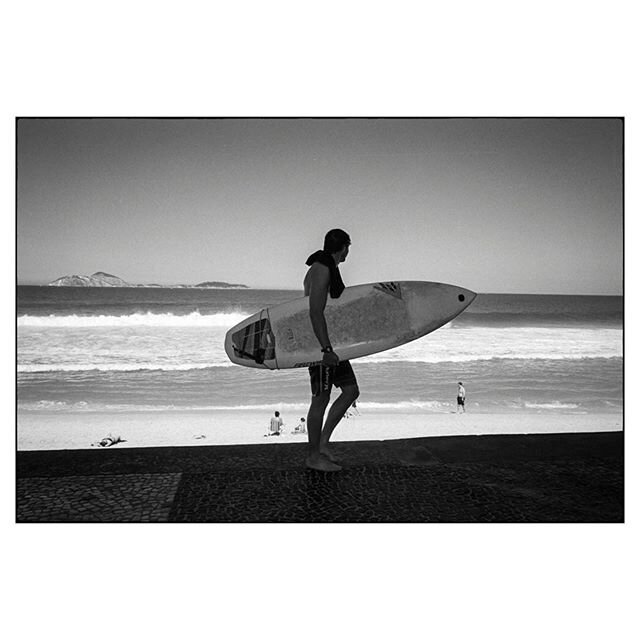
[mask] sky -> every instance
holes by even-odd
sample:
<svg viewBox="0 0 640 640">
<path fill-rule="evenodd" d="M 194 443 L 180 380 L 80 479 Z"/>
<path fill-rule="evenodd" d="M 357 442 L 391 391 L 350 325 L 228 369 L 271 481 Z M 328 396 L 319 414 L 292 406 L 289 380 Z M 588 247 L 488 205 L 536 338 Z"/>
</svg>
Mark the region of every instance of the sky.
<svg viewBox="0 0 640 640">
<path fill-rule="evenodd" d="M 621 294 L 623 261 L 622 164 L 623 126 L 620 119 L 473 119 L 359 119 L 19 119 L 17 126 L 17 259 L 19 284 L 45 284 L 61 276 L 106 271 L 130 283 L 187 284 L 216 280 L 262 288 L 300 289 L 308 255 L 322 246 L 323 235 L 331 228 L 344 228 L 353 239 L 349 259 L 340 267 L 346 284 L 388 280 L 431 280 L 459 285 L 483 293 Z"/>
</svg>

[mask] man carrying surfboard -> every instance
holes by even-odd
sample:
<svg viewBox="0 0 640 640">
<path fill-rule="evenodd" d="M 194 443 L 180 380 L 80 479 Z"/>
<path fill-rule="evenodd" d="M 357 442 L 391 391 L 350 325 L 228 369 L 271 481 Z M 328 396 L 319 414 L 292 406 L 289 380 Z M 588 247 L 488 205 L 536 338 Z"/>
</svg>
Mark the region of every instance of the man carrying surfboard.
<svg viewBox="0 0 640 640">
<path fill-rule="evenodd" d="M 322 352 L 322 363 L 309 367 L 312 397 L 307 419 L 309 450 L 306 465 L 310 468 L 323 471 L 338 471 L 342 469 L 329 449 L 328 444 L 333 431 L 348 409 L 360 395 L 356 378 L 349 361 L 340 361 L 339 355 L 333 351 L 324 313 L 328 297 L 339 298 L 345 288 L 338 265 L 346 260 L 351 242 L 349 235 L 341 229 L 333 229 L 326 234 L 323 249 L 309 256 L 306 263 L 309 267 L 304 280 L 304 293 L 309 299 L 309 313 L 314 333 L 318 341 L 318 350 Z M 324 415 L 330 400 L 332 386 L 340 387 L 342 393 L 332 404 L 325 421 Z"/>
</svg>

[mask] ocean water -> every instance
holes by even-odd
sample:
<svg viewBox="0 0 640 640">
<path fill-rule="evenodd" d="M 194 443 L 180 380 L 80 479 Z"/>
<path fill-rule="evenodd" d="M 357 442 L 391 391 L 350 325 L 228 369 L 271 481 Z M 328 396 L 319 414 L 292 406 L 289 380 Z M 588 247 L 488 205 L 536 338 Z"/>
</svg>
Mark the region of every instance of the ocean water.
<svg viewBox="0 0 640 640">
<path fill-rule="evenodd" d="M 19 412 L 78 412 L 184 411 L 214 408 L 304 411 L 310 397 L 307 370 L 263 371 L 231 365 L 222 346 L 227 329 L 263 307 L 299 297 L 302 291 L 141 288 L 82 288 L 19 286 L 17 292 L 17 376 Z M 622 410 L 623 301 L 617 296 L 480 295 L 462 315 L 435 332 L 402 347 L 352 361 L 361 388 L 360 409 L 406 412 L 451 412 L 460 380 L 466 385 L 468 411 L 487 413 L 614 413 Z"/>
</svg>

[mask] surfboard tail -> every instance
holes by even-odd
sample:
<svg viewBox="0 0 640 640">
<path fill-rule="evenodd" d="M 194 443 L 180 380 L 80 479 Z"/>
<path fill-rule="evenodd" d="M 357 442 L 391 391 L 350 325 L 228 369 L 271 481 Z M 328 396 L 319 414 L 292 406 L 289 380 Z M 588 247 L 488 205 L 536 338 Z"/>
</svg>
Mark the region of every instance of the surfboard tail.
<svg viewBox="0 0 640 640">
<path fill-rule="evenodd" d="M 233 363 L 256 368 L 277 368 L 275 361 L 275 340 L 267 311 L 263 310 L 228 331 L 225 337 L 225 352 Z"/>
</svg>

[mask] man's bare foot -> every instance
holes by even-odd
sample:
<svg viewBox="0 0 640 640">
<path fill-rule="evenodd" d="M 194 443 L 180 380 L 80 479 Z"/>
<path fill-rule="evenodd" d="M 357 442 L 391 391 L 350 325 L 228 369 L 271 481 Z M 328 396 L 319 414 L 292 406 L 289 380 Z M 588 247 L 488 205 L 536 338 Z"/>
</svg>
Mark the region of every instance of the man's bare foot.
<svg viewBox="0 0 640 640">
<path fill-rule="evenodd" d="M 337 463 L 339 462 L 338 458 L 335 457 L 328 448 L 328 447 L 325 446 L 320 448 L 320 454 L 326 458 L 333 463 Z"/>
<path fill-rule="evenodd" d="M 315 455 L 313 456 L 309 456 L 306 460 L 306 466 L 312 469 L 327 472 L 341 471 L 342 467 L 338 465 L 333 463 L 324 456 L 322 455 Z"/>
</svg>

